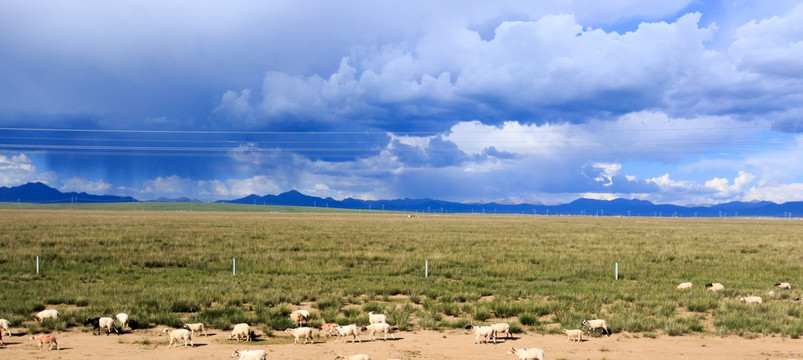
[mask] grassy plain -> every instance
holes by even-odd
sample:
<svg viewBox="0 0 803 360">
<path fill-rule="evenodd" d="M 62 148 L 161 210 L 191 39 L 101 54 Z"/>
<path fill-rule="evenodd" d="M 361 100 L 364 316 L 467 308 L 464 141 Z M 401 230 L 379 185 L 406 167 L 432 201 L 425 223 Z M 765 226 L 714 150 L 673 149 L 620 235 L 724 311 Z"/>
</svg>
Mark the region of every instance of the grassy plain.
<svg viewBox="0 0 803 360">
<path fill-rule="evenodd" d="M 445 329 L 503 319 L 513 323 L 515 330 L 556 333 L 562 328 L 579 328 L 582 318 L 604 317 L 615 332 L 630 332 L 635 336 L 678 335 L 693 333 L 750 335 L 776 334 L 798 338 L 803 332 L 803 305 L 791 300 L 799 294 L 803 264 L 803 222 L 773 219 L 556 217 L 513 215 L 420 215 L 416 217 L 378 212 L 257 212 L 105 210 L 86 205 L 79 209 L 2 209 L 0 218 L 0 315 L 33 332 L 80 325 L 86 317 L 128 312 L 143 327 L 152 324 L 177 326 L 186 320 L 199 320 L 222 330 L 237 322 L 248 322 L 266 330 L 287 328 L 289 310 L 301 304 L 317 309 L 314 325 L 324 321 L 367 322 L 367 311 L 384 311 L 399 328 Z M 28 321 L 32 313 L 45 307 L 61 309 L 63 316 L 59 321 L 37 325 Z M 738 296 L 759 295 L 766 299 L 762 306 L 738 303 Z M 775 282 L 790 281 L 794 290 L 767 295 Z M 719 294 L 705 291 L 703 284 L 721 281 L 727 289 Z M 695 288 L 684 292 L 674 289 L 678 283 L 692 280 Z M 620 281 L 614 279 L 614 263 L 619 262 Z M 35 256 L 40 256 L 40 274 L 35 274 Z M 428 260 L 430 277 L 424 278 L 424 260 Z M 232 258 L 236 258 L 236 275 L 232 274 Z"/>
</svg>

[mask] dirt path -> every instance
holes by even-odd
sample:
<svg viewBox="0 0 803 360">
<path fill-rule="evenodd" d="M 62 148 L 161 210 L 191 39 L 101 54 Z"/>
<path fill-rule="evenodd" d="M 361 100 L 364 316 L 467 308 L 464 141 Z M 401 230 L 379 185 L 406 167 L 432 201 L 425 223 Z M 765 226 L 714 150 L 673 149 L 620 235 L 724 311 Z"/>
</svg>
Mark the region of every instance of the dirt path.
<svg viewBox="0 0 803 360">
<path fill-rule="evenodd" d="M 314 345 L 297 345 L 285 343 L 290 337 L 282 333 L 273 338 L 262 337 L 263 341 L 247 344 L 228 341 L 228 333 L 217 330 L 210 331 L 210 337 L 196 337 L 194 348 L 167 348 L 167 337 L 158 335 L 157 329 L 135 331 L 119 336 L 96 336 L 86 332 L 70 331 L 57 334 L 61 351 L 39 351 L 34 343 L 22 335 L 4 337 L 5 346 L 0 351 L 0 359 L 63 359 L 112 358 L 118 360 L 137 360 L 228 359 L 235 348 L 268 350 L 268 359 L 321 359 L 332 360 L 338 354 L 352 355 L 365 352 L 374 360 L 397 359 L 516 359 L 504 353 L 512 347 L 521 348 L 537 347 L 544 350 L 547 359 L 649 359 L 653 360 L 668 359 L 803 359 L 803 340 L 775 337 L 745 339 L 737 337 L 695 336 L 645 338 L 619 334 L 608 337 L 591 338 L 581 343 L 569 343 L 564 335 L 523 334 L 500 344 L 474 344 L 474 337 L 467 331 L 456 330 L 443 332 L 429 331 L 401 332 L 396 334 L 397 340 L 367 342 L 367 334 L 363 334 L 361 343 L 334 343 L 334 339 L 317 337 Z"/>
</svg>

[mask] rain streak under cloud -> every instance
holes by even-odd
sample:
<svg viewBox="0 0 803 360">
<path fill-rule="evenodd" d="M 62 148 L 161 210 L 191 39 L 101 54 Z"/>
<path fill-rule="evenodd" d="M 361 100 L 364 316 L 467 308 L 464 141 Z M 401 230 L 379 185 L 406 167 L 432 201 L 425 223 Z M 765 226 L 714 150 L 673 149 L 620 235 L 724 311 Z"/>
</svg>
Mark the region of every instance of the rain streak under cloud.
<svg viewBox="0 0 803 360">
<path fill-rule="evenodd" d="M 528 1 L 480 2 L 377 2 L 237 1 L 226 5 L 212 2 L 11 2 L 0 15 L 0 45 L 7 50 L 0 63 L 0 187 L 40 181 L 62 190 L 131 196 L 141 199 L 189 197 L 206 201 L 297 190 L 314 196 L 363 199 L 428 198 L 456 201 L 555 203 L 580 198 L 635 198 L 661 203 L 698 204 L 759 200 L 782 202 L 803 200 L 803 76 L 803 6 L 793 1 L 617 1 L 605 2 L 570 0 L 543 5 Z"/>
</svg>

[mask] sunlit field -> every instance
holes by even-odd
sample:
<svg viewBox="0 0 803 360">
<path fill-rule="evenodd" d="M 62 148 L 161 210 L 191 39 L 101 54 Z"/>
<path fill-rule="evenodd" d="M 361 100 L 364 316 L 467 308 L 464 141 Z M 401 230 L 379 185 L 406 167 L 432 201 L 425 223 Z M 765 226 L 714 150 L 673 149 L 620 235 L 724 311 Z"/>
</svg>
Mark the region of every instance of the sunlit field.
<svg viewBox="0 0 803 360">
<path fill-rule="evenodd" d="M 96 207 L 53 209 L 8 208 L 0 211 L 0 316 L 34 332 L 79 326 L 85 318 L 128 312 L 140 327 L 161 325 L 179 326 L 185 321 L 204 321 L 211 327 L 226 329 L 236 322 L 247 322 L 264 331 L 289 327 L 288 312 L 299 305 L 313 308 L 313 326 L 324 322 L 367 323 L 367 311 L 384 312 L 399 329 L 445 329 L 502 320 L 512 323 L 515 331 L 557 333 L 563 328 L 579 328 L 582 319 L 604 317 L 613 331 L 648 337 L 660 335 L 707 334 L 750 336 L 776 334 L 798 338 L 803 332 L 803 304 L 793 301 L 803 283 L 803 221 L 774 219 L 561 217 L 498 215 L 391 214 L 380 212 L 287 212 L 284 208 L 254 207 L 226 208 L 239 211 L 154 211 L 145 204 L 129 204 L 139 209 L 101 210 Z M 30 321 L 33 312 L 52 307 L 63 312 L 60 320 L 41 324 Z M 765 304 L 749 305 L 738 302 L 739 296 L 762 295 Z M 716 294 L 705 290 L 704 283 L 721 282 L 727 289 Z M 774 289 L 774 296 L 767 294 L 776 282 L 791 281 L 792 291 Z M 692 290 L 680 291 L 674 288 L 686 280 L 694 283 Z M 40 273 L 36 275 L 36 256 L 40 258 Z M 425 278 L 425 261 L 429 261 L 429 276 Z M 619 262 L 619 281 L 613 271 Z"/>
</svg>

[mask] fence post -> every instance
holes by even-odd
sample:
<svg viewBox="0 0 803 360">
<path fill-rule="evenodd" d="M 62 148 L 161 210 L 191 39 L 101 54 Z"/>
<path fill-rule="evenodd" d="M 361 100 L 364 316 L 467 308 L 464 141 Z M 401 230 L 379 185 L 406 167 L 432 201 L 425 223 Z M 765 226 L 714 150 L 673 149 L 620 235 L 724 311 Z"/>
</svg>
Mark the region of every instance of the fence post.
<svg viewBox="0 0 803 360">
<path fill-rule="evenodd" d="M 40 272 L 39 270 L 40 266 L 39 267 L 40 261 L 39 256 L 36 256 L 36 272 L 37 276 Z"/>
<path fill-rule="evenodd" d="M 428 276 L 428 260 L 425 260 L 425 278 L 429 277 Z"/>
<path fill-rule="evenodd" d="M 233 258 L 233 269 L 232 267 L 233 276 L 236 275 L 236 258 Z"/>
<path fill-rule="evenodd" d="M 619 265 L 617 261 L 615 264 L 615 279 L 618 280 L 619 280 Z"/>
</svg>

